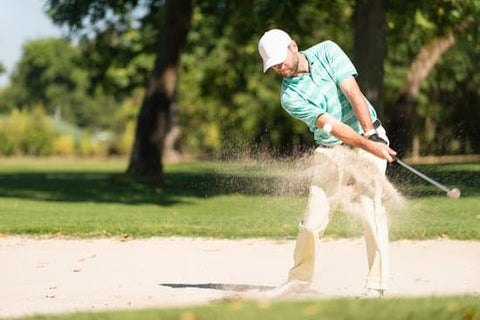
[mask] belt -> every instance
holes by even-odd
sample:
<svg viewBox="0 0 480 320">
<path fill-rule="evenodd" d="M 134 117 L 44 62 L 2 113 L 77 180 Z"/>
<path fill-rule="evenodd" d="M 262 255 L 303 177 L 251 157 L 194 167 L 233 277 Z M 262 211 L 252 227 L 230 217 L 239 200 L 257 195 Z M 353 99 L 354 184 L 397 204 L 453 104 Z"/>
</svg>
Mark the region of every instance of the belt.
<svg viewBox="0 0 480 320">
<path fill-rule="evenodd" d="M 343 142 L 338 144 L 332 145 L 325 145 L 319 144 L 318 147 L 325 148 L 333 148 L 338 146 L 342 146 L 344 145 L 346 146 L 346 144 L 345 144 Z"/>
</svg>

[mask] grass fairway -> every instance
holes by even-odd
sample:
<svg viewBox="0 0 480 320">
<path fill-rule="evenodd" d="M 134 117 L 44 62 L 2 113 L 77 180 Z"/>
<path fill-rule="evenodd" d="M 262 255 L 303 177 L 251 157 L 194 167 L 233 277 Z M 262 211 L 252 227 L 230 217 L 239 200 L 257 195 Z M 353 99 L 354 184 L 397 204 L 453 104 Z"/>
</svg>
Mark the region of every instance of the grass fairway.
<svg viewBox="0 0 480 320">
<path fill-rule="evenodd" d="M 291 238 L 296 237 L 297 225 L 306 202 L 306 187 L 286 181 L 284 177 L 291 173 L 291 164 L 280 163 L 230 163 L 194 162 L 166 165 L 165 185 L 146 184 L 134 181 L 122 175 L 127 163 L 122 160 L 59 160 L 3 159 L 0 163 L 0 234 L 45 235 L 61 235 L 79 237 L 107 237 L 128 235 L 132 237 L 171 236 L 182 236 L 228 238 L 253 238 L 258 237 Z M 480 164 L 422 166 L 418 168 L 444 184 L 462 189 L 462 197 L 457 200 L 449 199 L 440 191 L 400 168 L 395 170 L 396 175 L 392 178 L 396 185 L 408 198 L 406 207 L 390 212 L 391 239 L 424 239 L 440 237 L 449 237 L 455 239 L 480 239 Z M 340 213 L 334 216 L 325 236 L 336 237 L 354 237 L 363 234 L 360 225 L 356 218 Z"/>
<path fill-rule="evenodd" d="M 478 297 L 464 296 L 466 297 L 418 298 L 396 298 L 381 300 L 335 299 L 329 300 L 305 301 L 270 302 L 262 301 L 253 302 L 239 301 L 222 302 L 200 307 L 150 310 L 68 314 L 57 316 L 38 316 L 21 319 L 41 320 L 45 319 L 66 320 L 84 320 L 88 319 L 117 320 L 149 319 L 176 320 L 249 320 L 257 319 L 266 320 L 290 319 L 295 320 L 320 320 L 324 319 L 347 320 L 366 320 L 379 319 L 398 320 L 402 319 L 427 320 L 471 320 L 480 319 L 480 301 Z"/>
<path fill-rule="evenodd" d="M 165 184 L 161 185 L 136 182 L 124 176 L 126 162 L 122 160 L 59 160 L 1 159 L 0 164 L 0 233 L 10 235 L 59 235 L 84 238 L 95 237 L 119 237 L 127 235 L 131 237 L 174 236 L 232 238 L 295 238 L 297 231 L 297 225 L 306 202 L 306 188 L 285 179 L 292 167 L 285 163 L 229 163 L 195 162 L 166 165 Z M 177 319 L 181 320 L 244 319 L 316 319 L 480 319 L 480 300 L 478 296 L 459 296 L 455 297 L 393 298 L 378 300 L 336 299 L 309 301 L 225 301 L 197 307 L 82 313 L 28 317 L 22 319 Z M 407 198 L 406 205 L 390 212 L 391 239 L 427 239 L 441 237 L 457 239 L 480 239 L 480 164 L 460 164 L 454 165 L 419 166 L 420 170 L 449 186 L 462 189 L 462 197 L 457 200 L 447 199 L 443 193 L 400 168 L 395 169 L 392 178 L 395 184 Z M 338 212 L 327 230 L 327 237 L 355 237 L 363 234 L 357 219 Z"/>
</svg>

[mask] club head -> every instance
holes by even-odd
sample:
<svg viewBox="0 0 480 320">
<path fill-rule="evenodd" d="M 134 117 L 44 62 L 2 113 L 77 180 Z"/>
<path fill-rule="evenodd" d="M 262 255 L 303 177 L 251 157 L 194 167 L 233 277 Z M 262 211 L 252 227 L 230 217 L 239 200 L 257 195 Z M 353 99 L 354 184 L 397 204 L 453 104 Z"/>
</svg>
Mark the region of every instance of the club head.
<svg viewBox="0 0 480 320">
<path fill-rule="evenodd" d="M 461 193 L 459 189 L 458 188 L 454 188 L 450 190 L 447 193 L 447 197 L 454 199 L 456 199 L 460 197 Z"/>
</svg>

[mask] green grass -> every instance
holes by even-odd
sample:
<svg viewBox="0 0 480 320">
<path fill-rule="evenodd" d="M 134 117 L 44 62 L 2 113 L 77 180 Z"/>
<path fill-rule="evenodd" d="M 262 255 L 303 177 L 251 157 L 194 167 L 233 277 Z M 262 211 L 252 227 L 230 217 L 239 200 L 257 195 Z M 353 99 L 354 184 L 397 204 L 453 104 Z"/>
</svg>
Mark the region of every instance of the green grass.
<svg viewBox="0 0 480 320">
<path fill-rule="evenodd" d="M 131 180 L 123 175 L 126 165 L 125 160 L 67 160 L 1 159 L 0 167 L 0 233 L 7 234 L 45 235 L 59 234 L 77 237 L 104 237 L 128 235 L 134 237 L 169 236 L 190 236 L 228 238 L 250 238 L 254 237 L 295 238 L 297 231 L 297 226 L 306 203 L 306 186 L 285 179 L 292 171 L 292 165 L 284 162 L 268 163 L 238 163 L 192 162 L 166 165 L 165 185 L 147 184 Z M 447 185 L 460 187 L 463 196 L 457 200 L 447 199 L 443 193 L 400 168 L 394 170 L 396 175 L 392 177 L 398 187 L 408 198 L 407 205 L 390 213 L 391 239 L 424 239 L 442 236 L 458 239 L 480 239 L 480 164 L 422 166 L 417 168 Z M 359 222 L 350 216 L 338 212 L 328 228 L 325 236 L 336 237 L 355 237 L 363 234 Z"/>
<path fill-rule="evenodd" d="M 480 320 L 480 298 L 472 296 L 463 297 L 421 298 L 396 298 L 380 300 L 332 299 L 327 300 L 307 301 L 270 302 L 262 301 L 253 302 L 241 301 L 232 301 L 212 304 L 208 306 L 196 307 L 133 311 L 124 311 L 68 314 L 57 316 L 40 316 L 21 318 L 25 320 L 30 319 L 40 320 L 44 319 L 67 320 L 101 319 L 106 320 L 124 320 L 137 319 L 148 320 L 152 319 L 173 320 L 183 319 L 200 320 L 251 320 L 255 319 L 270 320 L 286 319 L 299 320 L 361 320 L 382 319 L 395 320 L 399 319 L 426 320 Z"/>
<path fill-rule="evenodd" d="M 286 180 L 293 167 L 287 163 L 234 163 L 194 162 L 166 165 L 165 185 L 148 184 L 134 181 L 123 175 L 126 165 L 126 160 L 66 160 L 0 159 L 0 233 L 38 236 L 59 234 L 77 237 L 107 237 L 128 235 L 132 237 L 171 236 L 190 236 L 228 238 L 268 237 L 273 238 L 295 238 L 297 226 L 306 202 L 306 186 Z M 293 319 L 297 320 L 316 319 L 480 319 L 480 300 L 478 296 L 460 296 L 456 297 L 395 298 L 379 300 L 331 299 L 326 300 L 269 302 L 261 301 L 226 301 L 198 307 L 78 313 L 53 316 L 47 315 L 22 318 L 27 319 L 190 319 L 198 320 L 225 319 Z M 462 197 L 457 200 L 448 199 L 442 192 L 400 168 L 394 168 L 392 178 L 395 184 L 408 199 L 404 207 L 395 209 L 389 214 L 391 239 L 425 239 L 443 236 L 458 239 L 480 239 L 480 163 L 451 165 L 418 166 L 419 170 L 449 186 L 462 189 Z M 327 230 L 327 237 L 356 237 L 362 234 L 359 222 L 354 218 L 338 212 Z"/>
<path fill-rule="evenodd" d="M 395 212 L 390 216 L 391 234 L 392 239 L 406 238 L 415 239 L 433 238 L 446 236 L 457 239 L 480 239 L 480 163 L 464 163 L 461 164 L 423 165 L 416 168 L 434 179 L 451 188 L 456 187 L 463 191 L 460 199 L 451 199 L 446 197 L 444 192 L 417 177 L 404 169 L 395 168 L 395 174 L 391 179 L 401 192 L 407 196 L 408 200 L 406 206 Z"/>
</svg>

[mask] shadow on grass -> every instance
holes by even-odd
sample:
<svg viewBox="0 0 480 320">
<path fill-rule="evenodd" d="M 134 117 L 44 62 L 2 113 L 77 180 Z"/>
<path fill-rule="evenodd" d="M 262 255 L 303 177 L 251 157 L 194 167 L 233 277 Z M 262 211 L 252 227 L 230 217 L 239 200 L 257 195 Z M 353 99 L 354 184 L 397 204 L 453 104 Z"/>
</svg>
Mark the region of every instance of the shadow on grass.
<svg viewBox="0 0 480 320">
<path fill-rule="evenodd" d="M 306 196 L 308 191 L 308 182 L 284 177 L 274 177 L 263 174 L 248 175 L 241 172 L 234 174 L 228 174 L 205 170 L 192 169 L 192 171 L 174 171 L 165 173 L 165 180 L 163 184 L 153 183 L 143 183 L 130 178 L 122 173 L 107 173 L 95 171 L 73 172 L 0 172 L 0 197 L 11 197 L 35 200 L 135 204 L 154 204 L 166 206 L 188 201 L 187 197 L 206 198 L 222 195 L 235 194 L 247 195 L 288 196 Z M 463 164 L 458 167 L 440 166 L 415 166 L 418 170 L 450 188 L 457 187 L 462 191 L 462 197 L 469 196 L 478 196 L 480 192 L 480 171 L 477 164 Z M 389 166 L 389 178 L 398 189 L 405 195 L 412 198 L 438 196 L 443 196 L 443 192 L 402 167 L 394 164 Z"/>
<path fill-rule="evenodd" d="M 166 173 L 164 183 L 140 182 L 120 173 L 84 172 L 50 172 L 46 173 L 30 172 L 0 173 L 0 197 L 13 197 L 34 200 L 55 201 L 113 203 L 132 204 L 155 204 L 165 206 L 187 201 L 186 197 L 206 198 L 221 195 L 233 194 L 254 195 L 271 195 L 301 193 L 305 191 L 299 191 L 297 186 L 293 188 L 280 188 L 284 184 L 280 178 L 254 176 L 250 177 L 238 175 L 228 175 L 212 172 L 178 172 Z"/>
</svg>

